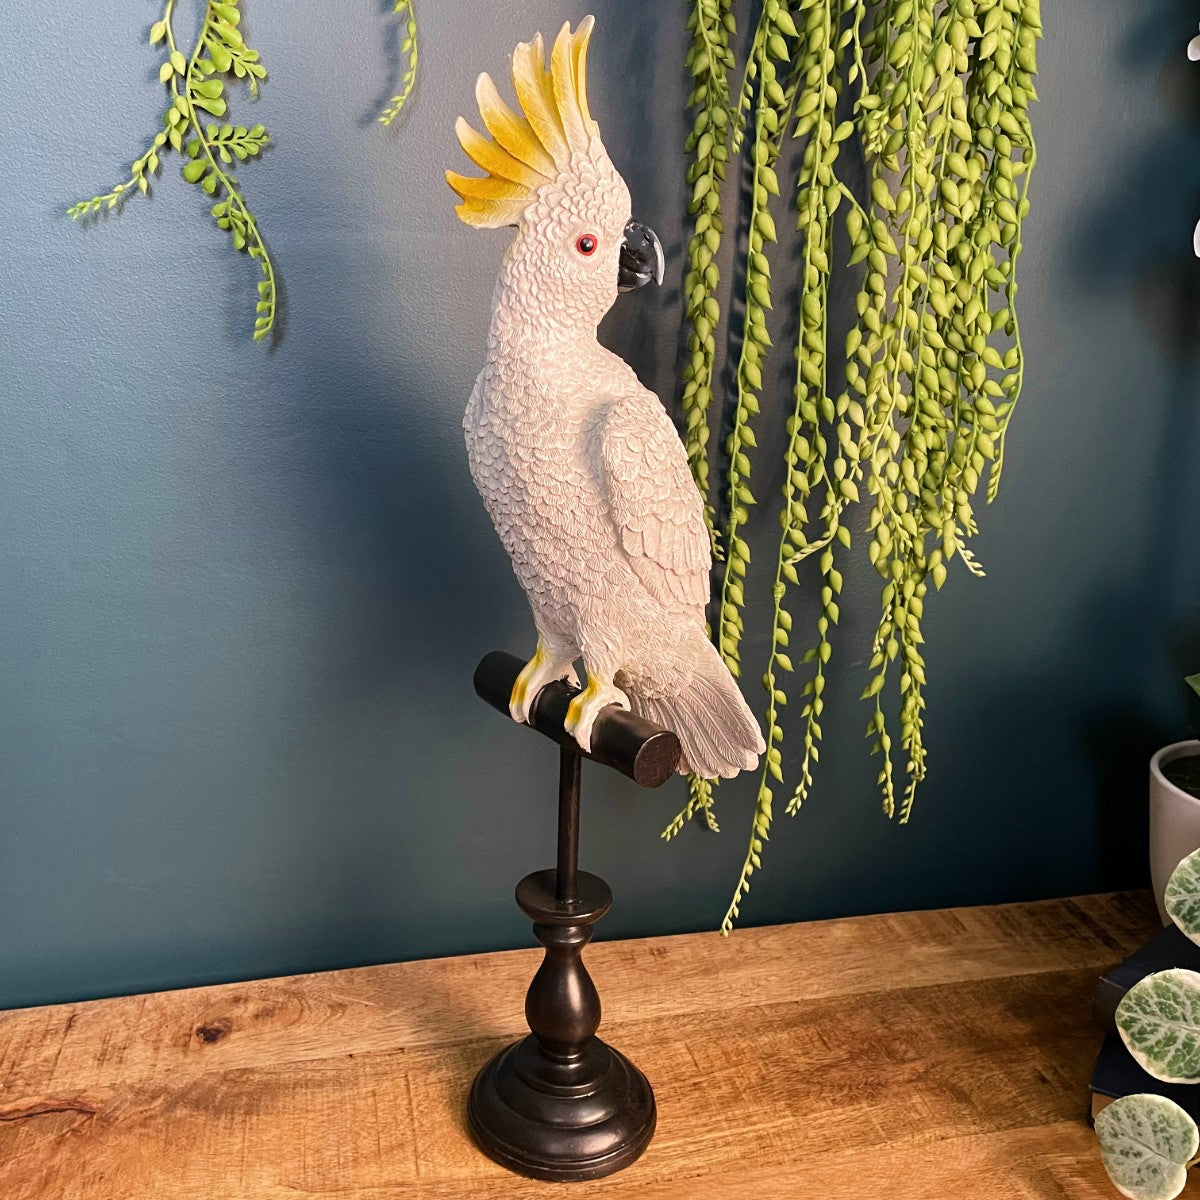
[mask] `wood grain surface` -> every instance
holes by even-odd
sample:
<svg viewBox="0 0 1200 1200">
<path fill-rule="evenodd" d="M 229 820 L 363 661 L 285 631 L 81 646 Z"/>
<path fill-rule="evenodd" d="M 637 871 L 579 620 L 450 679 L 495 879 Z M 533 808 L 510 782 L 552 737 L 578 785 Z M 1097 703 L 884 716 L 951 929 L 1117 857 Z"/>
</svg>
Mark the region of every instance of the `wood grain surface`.
<svg viewBox="0 0 1200 1200">
<path fill-rule="evenodd" d="M 476 1151 L 464 1127 L 464 1099 L 475 1070 L 501 1045 L 524 1032 L 522 999 L 541 952 L 530 950 L 409 963 L 0 1013 L 0 1197 L 9 1200 L 499 1200 L 550 1196 L 704 1200 L 915 1198 L 1111 1198 L 1087 1123 L 1087 1079 L 1100 1040 L 1089 1019 L 1095 978 L 1158 928 L 1147 894 L 1123 893 L 1018 905 L 911 913 L 742 930 L 727 941 L 705 934 L 595 944 L 586 955 L 606 1008 L 600 1033 L 648 1073 L 659 1100 L 659 1131 L 643 1159 L 619 1175 L 592 1184 L 552 1185 L 512 1177 Z"/>
</svg>

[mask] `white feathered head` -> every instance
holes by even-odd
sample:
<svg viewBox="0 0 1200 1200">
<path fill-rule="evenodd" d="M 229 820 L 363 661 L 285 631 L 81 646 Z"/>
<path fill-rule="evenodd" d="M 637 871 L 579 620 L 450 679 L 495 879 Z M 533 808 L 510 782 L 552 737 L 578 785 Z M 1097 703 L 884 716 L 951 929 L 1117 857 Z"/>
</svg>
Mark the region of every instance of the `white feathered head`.
<svg viewBox="0 0 1200 1200">
<path fill-rule="evenodd" d="M 511 76 L 520 111 L 514 111 L 502 100 L 488 73 L 479 75 L 475 94 L 487 138 L 460 117 L 455 130 L 465 153 L 486 173 L 482 178 L 446 171 L 447 181 L 461 199 L 455 211 L 466 224 L 488 228 L 515 226 L 518 231 L 509 258 L 542 284 L 543 300 L 560 299 L 551 293 L 565 289 L 573 308 L 595 321 L 612 305 L 618 290 L 629 290 L 653 279 L 661 284 L 664 264 L 661 246 L 652 231 L 632 220 L 629 190 L 609 158 L 587 103 L 587 49 L 595 18 L 587 15 L 574 33 L 565 23 L 554 42 L 547 67 L 545 45 L 541 34 L 514 49 Z"/>
</svg>

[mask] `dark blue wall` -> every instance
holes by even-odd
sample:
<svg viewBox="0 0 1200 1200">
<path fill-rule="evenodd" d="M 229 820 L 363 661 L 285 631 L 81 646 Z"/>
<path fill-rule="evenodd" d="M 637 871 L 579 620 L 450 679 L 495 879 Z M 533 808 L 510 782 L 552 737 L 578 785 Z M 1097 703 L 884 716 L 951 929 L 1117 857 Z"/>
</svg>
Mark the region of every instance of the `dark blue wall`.
<svg viewBox="0 0 1200 1200">
<path fill-rule="evenodd" d="M 287 285 L 284 339 L 269 352 L 246 337 L 253 274 L 209 224 L 201 196 L 168 169 L 152 199 L 85 230 L 64 219 L 63 206 L 114 181 L 158 120 L 157 58 L 129 6 L 108 0 L 66 7 L 33 0 L 9 18 L 0 59 L 2 249 L 0 415 L 0 1005 L 527 944 L 528 927 L 510 900 L 516 878 L 552 860 L 553 750 L 483 707 L 471 694 L 471 668 L 486 649 L 531 647 L 525 603 L 472 489 L 461 448 L 460 414 L 480 362 L 492 280 L 507 235 L 459 225 L 440 171 L 460 161 L 451 128 L 481 68 L 500 73 L 513 43 L 587 10 L 566 0 L 421 3 L 423 66 L 410 113 L 389 133 L 369 119 L 388 88 L 388 5 L 254 4 L 249 25 L 272 76 L 260 102 L 236 112 L 269 125 L 276 147 L 242 176 Z M 878 591 L 861 570 L 850 574 L 818 788 L 798 820 L 781 819 L 743 916 L 750 923 L 1100 890 L 1144 880 L 1144 760 L 1151 747 L 1184 734 L 1179 675 L 1200 668 L 1199 265 L 1188 248 L 1193 214 L 1200 211 L 1200 71 L 1181 57 L 1196 15 L 1183 1 L 1058 0 L 1045 6 L 1039 167 L 1022 274 L 1029 385 L 1011 436 L 1005 485 L 977 543 L 988 580 L 956 574 L 928 613 L 930 778 L 906 829 L 880 817 L 858 702 Z M 623 298 L 604 335 L 665 398 L 675 393 L 682 241 L 682 4 L 608 3 L 594 39 L 593 102 L 612 155 L 669 251 L 669 286 Z M 671 847 L 656 835 L 682 802 L 680 784 L 652 794 L 586 771 L 585 865 L 610 879 L 617 897 L 607 937 L 715 927 L 746 846 L 750 781 L 720 789 L 721 836 L 690 829 Z"/>
</svg>

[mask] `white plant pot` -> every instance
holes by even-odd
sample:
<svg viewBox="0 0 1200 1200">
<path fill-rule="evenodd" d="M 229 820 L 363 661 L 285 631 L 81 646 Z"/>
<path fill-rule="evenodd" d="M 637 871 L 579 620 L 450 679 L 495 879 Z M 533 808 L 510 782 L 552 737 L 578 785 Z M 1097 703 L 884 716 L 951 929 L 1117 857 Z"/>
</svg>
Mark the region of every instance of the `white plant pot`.
<svg viewBox="0 0 1200 1200">
<path fill-rule="evenodd" d="M 1156 752 L 1150 761 L 1149 806 L 1149 842 L 1152 883 L 1155 900 L 1164 925 L 1170 923 L 1163 905 L 1163 895 L 1170 875 L 1181 860 L 1200 846 L 1200 800 L 1179 788 L 1164 777 L 1161 768 L 1165 764 L 1182 757 L 1200 755 L 1200 740 L 1188 740 L 1169 745 Z"/>
</svg>

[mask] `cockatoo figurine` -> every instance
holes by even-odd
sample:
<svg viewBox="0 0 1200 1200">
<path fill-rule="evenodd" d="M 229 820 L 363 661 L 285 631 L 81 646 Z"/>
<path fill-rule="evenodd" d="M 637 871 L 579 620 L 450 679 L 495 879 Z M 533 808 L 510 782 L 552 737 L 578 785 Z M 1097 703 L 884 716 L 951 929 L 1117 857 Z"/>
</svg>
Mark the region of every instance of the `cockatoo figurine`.
<svg viewBox="0 0 1200 1200">
<path fill-rule="evenodd" d="M 509 109 L 486 72 L 477 81 L 476 96 L 487 138 L 460 118 L 455 129 L 465 153 L 487 174 L 482 178 L 446 172 L 463 221 L 476 227 L 517 227 L 495 287 L 485 363 L 472 392 L 463 422 L 471 473 L 529 600 L 538 635 L 537 648 L 514 685 L 509 711 L 515 720 L 527 723 L 538 690 L 556 678 L 578 683 L 573 664 L 582 658 L 587 684 L 570 705 L 566 726 L 585 752 L 590 749 L 593 724 L 605 705 L 618 704 L 677 734 L 683 747 L 679 772 L 725 778 L 754 767 L 765 748 L 759 726 L 704 629 L 712 553 L 700 499 L 674 426 L 656 396 L 641 385 L 630 366 L 596 341 L 597 326 L 620 292 L 663 277 L 663 250 L 651 230 L 631 220 L 630 193 L 605 151 L 586 97 L 587 48 L 594 19 L 560 31 L 547 62 L 542 36 L 515 47 L 511 75 L 521 113 Z"/>
</svg>

